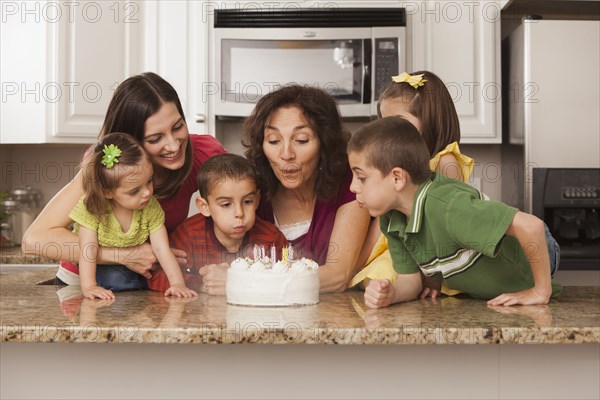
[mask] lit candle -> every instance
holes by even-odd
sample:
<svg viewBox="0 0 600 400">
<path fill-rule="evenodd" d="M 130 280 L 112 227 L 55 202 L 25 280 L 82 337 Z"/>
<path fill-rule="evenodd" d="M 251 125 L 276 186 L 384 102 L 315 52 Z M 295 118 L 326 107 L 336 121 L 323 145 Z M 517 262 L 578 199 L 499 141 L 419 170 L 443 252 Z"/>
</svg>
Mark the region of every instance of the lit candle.
<svg viewBox="0 0 600 400">
<path fill-rule="evenodd" d="M 287 265 L 288 263 L 288 249 L 284 247 L 283 249 L 282 247 L 282 259 L 283 263 Z"/>
</svg>

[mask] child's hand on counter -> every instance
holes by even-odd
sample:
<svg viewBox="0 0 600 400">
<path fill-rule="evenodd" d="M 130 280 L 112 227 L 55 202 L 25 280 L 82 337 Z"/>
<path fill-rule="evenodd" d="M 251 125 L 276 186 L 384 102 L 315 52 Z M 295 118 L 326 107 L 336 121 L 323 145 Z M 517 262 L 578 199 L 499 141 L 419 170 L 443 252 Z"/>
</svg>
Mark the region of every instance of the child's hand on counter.
<svg viewBox="0 0 600 400">
<path fill-rule="evenodd" d="M 424 299 L 430 297 L 435 300 L 439 295 L 441 291 L 441 280 L 434 279 L 429 277 L 423 276 L 423 289 L 419 297 L 420 299 Z"/>
<path fill-rule="evenodd" d="M 184 284 L 175 284 L 165 291 L 165 296 L 173 296 L 183 298 L 189 298 L 198 296 L 198 294 L 194 291 L 190 289 Z"/>
<path fill-rule="evenodd" d="M 97 298 L 99 299 L 106 300 L 115 299 L 114 293 L 110 290 L 105 289 L 97 285 L 94 286 L 82 287 L 82 292 L 84 297 L 88 299 L 93 299 Z"/>
<path fill-rule="evenodd" d="M 389 306 L 392 302 L 395 296 L 395 288 L 388 279 L 383 280 L 371 280 L 365 290 L 365 294 L 364 296 L 366 305 L 371 308 L 381 308 Z"/>
</svg>

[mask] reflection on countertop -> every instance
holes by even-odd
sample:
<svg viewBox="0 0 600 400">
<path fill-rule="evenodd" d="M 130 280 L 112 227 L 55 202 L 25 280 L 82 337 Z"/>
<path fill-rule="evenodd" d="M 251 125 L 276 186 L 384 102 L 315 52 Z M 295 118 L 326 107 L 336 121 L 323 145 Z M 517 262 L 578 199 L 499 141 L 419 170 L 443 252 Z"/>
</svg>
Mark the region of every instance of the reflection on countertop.
<svg viewBox="0 0 600 400">
<path fill-rule="evenodd" d="M 445 297 L 435 301 L 429 300 L 414 301 L 379 310 L 366 309 L 360 291 L 321 295 L 319 305 L 293 308 L 260 308 L 229 306 L 224 297 L 201 294 L 197 299 L 187 300 L 164 297 L 162 293 L 147 291 L 117 293 L 115 301 L 84 300 L 78 287 L 57 287 L 53 285 L 35 285 L 53 278 L 55 269 L 14 273 L 0 272 L 0 299 L 1 337 L 3 342 L 55 342 L 78 343 L 100 342 L 131 343 L 261 343 L 356 344 L 541 344 L 600 343 L 600 287 L 566 287 L 561 296 L 546 306 L 488 307 L 485 302 L 464 297 Z"/>
</svg>

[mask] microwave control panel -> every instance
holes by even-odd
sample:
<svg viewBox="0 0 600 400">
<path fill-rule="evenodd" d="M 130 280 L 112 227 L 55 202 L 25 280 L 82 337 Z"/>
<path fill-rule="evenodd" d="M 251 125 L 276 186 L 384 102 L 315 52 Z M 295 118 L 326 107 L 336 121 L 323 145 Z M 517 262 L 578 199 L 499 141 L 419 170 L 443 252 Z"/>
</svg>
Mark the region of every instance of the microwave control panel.
<svg viewBox="0 0 600 400">
<path fill-rule="evenodd" d="M 399 71 L 399 59 L 398 38 L 375 38 L 375 93 L 374 100 L 377 101 L 382 93 L 391 81 L 391 77 L 399 74 L 403 71 Z"/>
</svg>

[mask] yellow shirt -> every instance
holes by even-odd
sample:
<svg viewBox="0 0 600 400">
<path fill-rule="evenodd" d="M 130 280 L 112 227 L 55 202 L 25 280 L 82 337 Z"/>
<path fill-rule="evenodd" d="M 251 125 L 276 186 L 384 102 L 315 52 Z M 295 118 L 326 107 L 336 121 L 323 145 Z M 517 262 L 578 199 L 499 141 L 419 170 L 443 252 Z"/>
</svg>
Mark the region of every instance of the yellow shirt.
<svg viewBox="0 0 600 400">
<path fill-rule="evenodd" d="M 147 206 L 140 210 L 133 210 L 133 213 L 131 225 L 127 232 L 123 232 L 111 208 L 107 215 L 101 221 L 97 216 L 90 213 L 83 204 L 83 196 L 68 216 L 76 223 L 75 230 L 76 234 L 80 225 L 98 233 L 98 245 L 105 247 L 131 247 L 139 245 L 145 242 L 148 238 L 150 234 L 155 232 L 163 226 L 165 218 L 163 210 L 157 200 L 152 196 Z"/>
<path fill-rule="evenodd" d="M 464 182 L 467 182 L 472 172 L 474 165 L 474 160 L 467 156 L 460 153 L 458 142 L 452 142 L 444 149 L 435 155 L 430 161 L 429 165 L 432 172 L 436 171 L 440 161 L 441 157 L 447 154 L 451 153 L 455 158 L 461 169 L 462 176 Z"/>
</svg>

